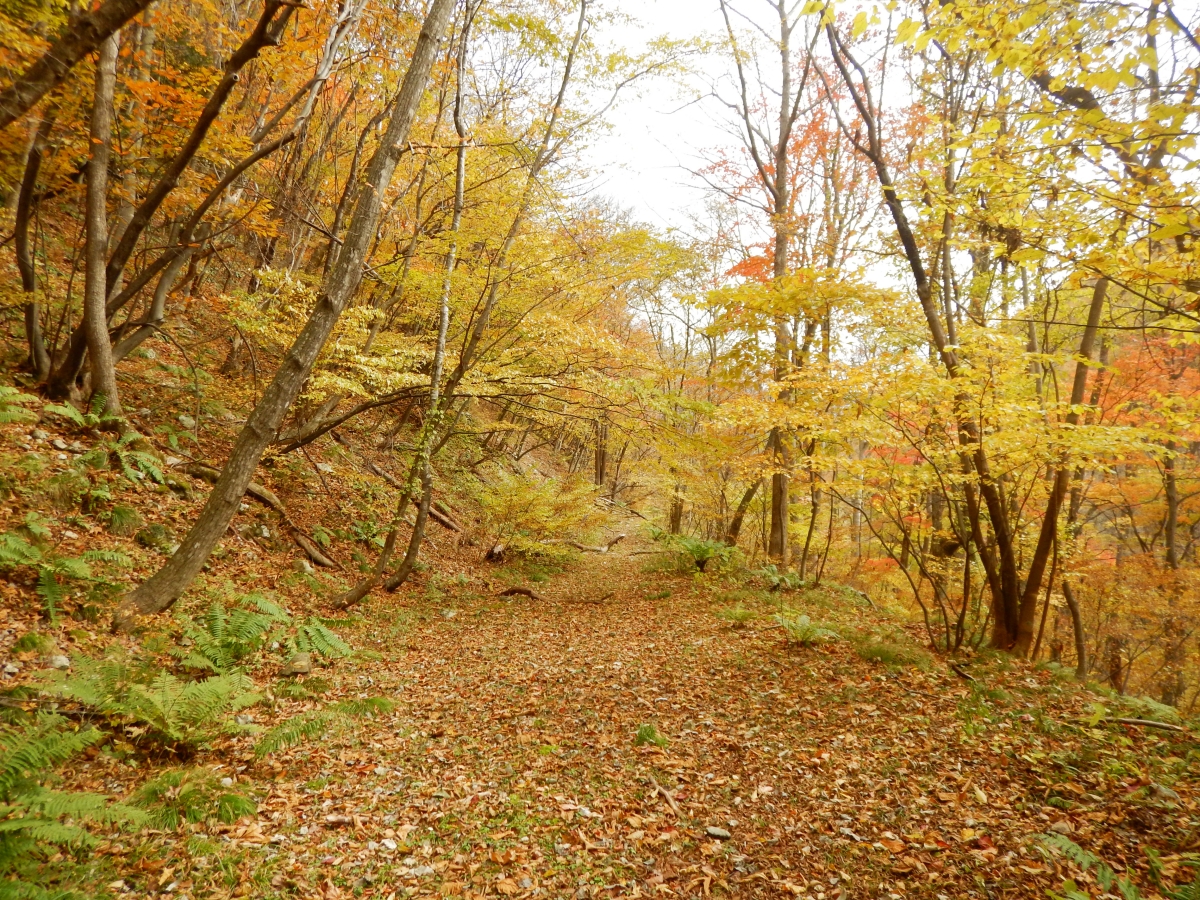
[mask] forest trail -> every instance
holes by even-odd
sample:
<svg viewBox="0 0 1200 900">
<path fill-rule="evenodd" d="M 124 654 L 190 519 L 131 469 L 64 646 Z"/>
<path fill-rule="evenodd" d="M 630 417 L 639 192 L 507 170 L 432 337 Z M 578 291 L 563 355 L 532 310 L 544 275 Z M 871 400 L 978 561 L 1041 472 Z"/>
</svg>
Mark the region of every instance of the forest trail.
<svg viewBox="0 0 1200 900">
<path fill-rule="evenodd" d="M 1139 831 L 1161 827 L 1143 810 L 1113 797 L 1079 803 L 1071 814 L 1044 804 L 1059 777 L 1031 766 L 1052 740 L 1029 723 L 1080 716 L 1079 694 L 1059 692 L 1048 673 L 1024 669 L 988 673 L 991 702 L 940 664 L 898 674 L 862 660 L 846 640 L 810 648 L 786 647 L 767 607 L 737 631 L 713 614 L 725 600 L 691 578 L 646 571 L 648 557 L 629 541 L 610 554 L 585 554 L 565 572 L 534 586 L 543 599 L 496 598 L 497 586 L 379 606 L 357 642 L 379 651 L 380 659 L 337 664 L 340 691 L 395 698 L 396 711 L 275 763 L 275 787 L 258 812 L 274 821 L 287 861 L 275 878 L 319 897 L 428 895 L 564 897 L 709 896 L 914 897 L 1039 896 L 1062 883 L 1036 846 L 1048 827 L 1076 834 L 1117 822 Z M 799 605 L 832 622 L 836 604 L 811 591 Z M 844 628 L 873 628 L 874 611 L 852 607 Z M 1134 741 L 1162 741 L 1160 734 L 1130 733 Z M 1064 791 L 1085 792 L 1078 775 Z"/>
</svg>

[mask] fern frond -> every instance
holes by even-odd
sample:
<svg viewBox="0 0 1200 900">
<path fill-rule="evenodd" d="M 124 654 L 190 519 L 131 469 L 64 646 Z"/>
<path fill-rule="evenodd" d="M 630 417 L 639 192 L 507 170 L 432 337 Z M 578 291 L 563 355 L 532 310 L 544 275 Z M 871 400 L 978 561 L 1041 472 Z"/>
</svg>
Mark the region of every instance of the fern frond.
<svg viewBox="0 0 1200 900">
<path fill-rule="evenodd" d="M 17 786 L 31 778 L 37 773 L 51 768 L 65 761 L 100 740 L 103 734 L 93 728 L 76 731 L 68 730 L 66 721 L 60 717 L 41 713 L 30 723 L 22 727 L 0 727 L 0 797 L 11 799 Z"/>
<path fill-rule="evenodd" d="M 392 710 L 396 704 L 385 698 L 376 697 L 363 700 L 344 701 L 313 712 L 294 717 L 280 724 L 266 734 L 255 747 L 255 756 L 265 756 L 284 748 L 324 734 L 331 728 L 354 719 Z"/>
</svg>

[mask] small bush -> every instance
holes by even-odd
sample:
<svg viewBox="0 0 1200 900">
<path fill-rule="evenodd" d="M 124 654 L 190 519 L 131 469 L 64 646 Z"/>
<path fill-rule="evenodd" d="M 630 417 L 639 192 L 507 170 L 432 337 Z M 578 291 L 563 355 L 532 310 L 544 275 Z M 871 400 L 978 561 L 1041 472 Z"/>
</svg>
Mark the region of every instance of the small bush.
<svg viewBox="0 0 1200 900">
<path fill-rule="evenodd" d="M 224 786 L 212 772 L 197 768 L 169 770 L 143 785 L 132 799 L 135 804 L 146 811 L 154 827 L 173 831 L 182 824 L 216 821 L 230 825 L 243 816 L 254 815 L 258 809 L 252 799 L 230 787 Z"/>
<path fill-rule="evenodd" d="M 657 731 L 655 725 L 649 723 L 645 723 L 639 726 L 635 736 L 635 746 L 642 746 L 651 744 L 664 749 L 668 743 L 668 739 Z"/>
<path fill-rule="evenodd" d="M 119 536 L 126 536 L 134 534 L 143 524 L 142 517 L 132 507 L 118 504 L 112 507 L 107 516 L 107 526 L 110 532 Z"/>
<path fill-rule="evenodd" d="M 840 636 L 836 631 L 822 624 L 812 622 L 809 616 L 805 615 L 794 616 L 787 614 L 777 614 L 774 618 L 784 630 L 786 643 L 809 647 L 825 642 L 839 640 Z"/>
<path fill-rule="evenodd" d="M 717 612 L 717 616 L 729 624 L 731 628 L 736 629 L 744 628 L 756 615 L 753 611 L 739 604 L 733 607 L 727 607 L 722 609 Z"/>
</svg>

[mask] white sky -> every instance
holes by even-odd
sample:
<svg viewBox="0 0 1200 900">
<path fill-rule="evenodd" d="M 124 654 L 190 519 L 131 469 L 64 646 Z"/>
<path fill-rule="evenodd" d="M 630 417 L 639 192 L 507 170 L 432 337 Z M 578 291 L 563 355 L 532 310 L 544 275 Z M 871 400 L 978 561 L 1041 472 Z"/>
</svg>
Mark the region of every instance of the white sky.
<svg viewBox="0 0 1200 900">
<path fill-rule="evenodd" d="M 736 138 L 726 130 L 724 111 L 711 100 L 692 102 L 708 79 L 720 76 L 727 62 L 719 53 L 699 63 L 707 70 L 691 79 L 690 87 L 662 78 L 647 79 L 608 116 L 613 130 L 599 139 L 584 153 L 584 162 L 595 172 L 591 185 L 594 192 L 612 198 L 619 206 L 631 210 L 637 219 L 660 229 L 673 226 L 688 230 L 689 213 L 700 213 L 704 199 L 699 180 L 689 172 L 703 166 L 702 156 L 721 146 L 736 147 Z M 603 42 L 636 51 L 647 39 L 666 34 L 675 39 L 720 35 L 725 28 L 716 0 L 616 0 L 610 5 L 639 20 L 640 26 L 606 27 L 601 34 Z"/>
</svg>

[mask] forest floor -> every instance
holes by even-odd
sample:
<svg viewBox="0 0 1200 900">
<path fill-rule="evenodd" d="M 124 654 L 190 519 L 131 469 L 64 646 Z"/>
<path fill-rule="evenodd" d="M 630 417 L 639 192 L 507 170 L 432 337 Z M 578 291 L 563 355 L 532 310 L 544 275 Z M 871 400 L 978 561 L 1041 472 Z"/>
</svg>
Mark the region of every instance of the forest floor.
<svg viewBox="0 0 1200 900">
<path fill-rule="evenodd" d="M 987 653 L 946 658 L 923 650 L 924 634 L 856 592 L 828 583 L 816 589 L 773 593 L 746 571 L 696 573 L 687 557 L 659 552 L 632 520 L 617 524 L 631 536 L 608 554 L 585 553 L 556 567 L 531 562 L 485 563 L 477 538 L 435 529 L 422 569 L 397 594 L 371 596 L 339 630 L 356 652 L 292 681 L 278 676 L 281 648 L 249 667 L 268 702 L 247 712 L 254 725 L 268 727 L 343 700 L 383 697 L 396 702 L 391 712 L 348 722 L 275 753 L 255 755 L 255 736 L 221 738 L 187 758 L 138 748 L 137 729 L 97 719 L 109 736 L 63 772 L 62 786 L 126 798 L 169 768 L 207 771 L 254 800 L 255 812 L 225 825 L 215 818 L 157 831 L 111 831 L 87 858 L 101 883 L 122 897 L 378 899 L 412 896 L 583 898 L 651 897 L 978 898 L 1067 896 L 1188 897 L 1200 848 L 1195 740 L 1192 734 L 1116 723 L 1147 711 L 1077 683 L 1065 672 Z M 98 516 L 63 503 L 80 453 L 72 433 L 3 428 L 10 492 L 1 516 L 12 535 L 35 518 L 55 554 L 120 549 L 133 563 L 112 576 L 116 587 L 144 578 L 171 549 L 106 532 Z M 247 502 L 206 574 L 180 606 L 129 643 L 128 651 L 157 654 L 168 666 L 179 617 L 198 616 L 214 597 L 267 590 L 297 611 L 331 613 L 328 602 L 352 574 L 307 571 L 265 507 Z M 388 495 L 362 472 L 362 460 L 383 452 L 333 444 L 260 473 L 310 533 L 325 525 L 340 559 L 366 565 L 353 499 Z M 20 636 L 38 631 L 75 659 L 111 652 L 104 605 L 74 590 L 53 623 L 44 617 L 28 570 L 13 568 L 0 581 L 0 635 L 6 684 L 13 689 L 51 664 L 35 650 L 16 652 Z M 123 487 L 120 494 L 169 542 L 192 522 L 207 490 L 199 480 L 190 488 Z M 789 643 L 774 617 L 782 607 L 838 634 L 812 647 Z M 1140 886 L 1123 889 L 1061 840 L 1067 837 Z M 512 586 L 531 588 L 537 596 L 500 597 Z M 214 443 L 203 456 L 220 460 L 224 447 Z"/>
<path fill-rule="evenodd" d="M 1096 879 L 1042 846 L 1046 833 L 1066 834 L 1132 876 L 1154 897 L 1154 882 L 1188 881 L 1197 801 L 1187 770 L 1191 737 L 1137 727 L 1085 724 L 1095 699 L 1059 674 L 996 658 L 976 657 L 965 679 L 903 640 L 893 620 L 834 587 L 786 596 L 785 602 L 850 637 L 812 647 L 786 646 L 766 596 L 660 571 L 636 540 L 608 554 L 587 554 L 558 575 L 535 572 L 537 598 L 498 598 L 499 584 L 476 575 L 439 589 L 374 600 L 364 607 L 356 643 L 373 651 L 307 678 L 331 697 L 380 695 L 399 701 L 394 712 L 258 762 L 248 753 L 237 777 L 258 795 L 258 817 L 169 843 L 157 860 L 143 857 L 141 882 L 197 896 L 399 897 L 403 896 L 620 897 L 1042 897 L 1071 877 L 1084 889 Z M 738 629 L 714 614 L 733 602 L 757 614 Z"/>
</svg>

